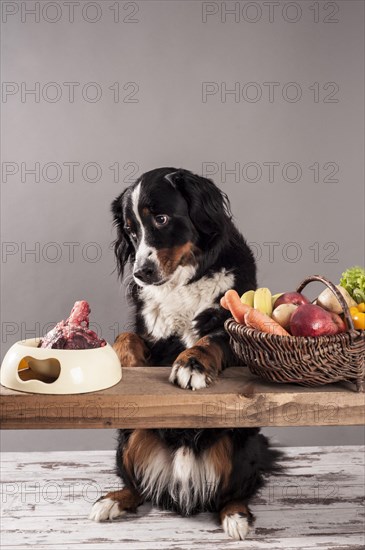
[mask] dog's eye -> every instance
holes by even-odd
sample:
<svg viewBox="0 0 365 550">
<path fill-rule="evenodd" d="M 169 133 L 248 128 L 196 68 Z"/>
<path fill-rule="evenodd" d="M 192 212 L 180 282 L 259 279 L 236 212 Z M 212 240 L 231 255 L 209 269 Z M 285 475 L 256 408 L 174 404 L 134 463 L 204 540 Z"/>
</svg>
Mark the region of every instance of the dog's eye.
<svg viewBox="0 0 365 550">
<path fill-rule="evenodd" d="M 169 216 L 165 215 L 157 215 L 154 217 L 155 225 L 159 227 L 167 225 L 167 224 L 169 221 Z"/>
</svg>

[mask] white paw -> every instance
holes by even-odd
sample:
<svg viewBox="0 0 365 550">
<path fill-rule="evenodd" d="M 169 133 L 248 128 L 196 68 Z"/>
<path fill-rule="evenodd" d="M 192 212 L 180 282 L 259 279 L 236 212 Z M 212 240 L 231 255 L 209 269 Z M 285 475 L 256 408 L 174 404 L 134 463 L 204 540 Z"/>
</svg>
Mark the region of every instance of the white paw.
<svg viewBox="0 0 365 550">
<path fill-rule="evenodd" d="M 208 386 L 208 381 L 206 375 L 198 370 L 194 365 L 183 365 L 178 362 L 173 365 L 169 380 L 171 383 L 176 384 L 180 387 L 184 389 L 188 389 L 195 390 L 204 388 Z"/>
<path fill-rule="evenodd" d="M 127 512 L 124 510 L 120 510 L 118 506 L 118 502 L 109 498 L 102 498 L 94 503 L 90 512 L 89 519 L 98 522 L 116 519 L 117 518 L 122 516 Z"/>
<path fill-rule="evenodd" d="M 247 517 L 243 516 L 238 513 L 233 513 L 235 514 L 226 515 L 222 523 L 222 527 L 225 532 L 230 537 L 237 540 L 244 540 L 247 535 L 249 528 Z"/>
</svg>

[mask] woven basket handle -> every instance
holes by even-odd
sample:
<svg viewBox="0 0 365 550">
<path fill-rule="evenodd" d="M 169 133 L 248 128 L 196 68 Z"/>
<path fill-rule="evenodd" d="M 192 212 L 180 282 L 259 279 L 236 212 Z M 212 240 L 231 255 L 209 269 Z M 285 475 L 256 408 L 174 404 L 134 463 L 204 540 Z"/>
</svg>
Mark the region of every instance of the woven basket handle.
<svg viewBox="0 0 365 550">
<path fill-rule="evenodd" d="M 301 282 L 297 289 L 297 292 L 301 292 L 308 283 L 315 281 L 321 282 L 327 286 L 334 293 L 338 300 L 342 308 L 348 329 L 355 330 L 354 324 L 350 313 L 349 308 L 344 298 L 341 293 L 332 282 L 331 282 L 324 277 L 319 275 L 314 275 L 308 277 Z"/>
</svg>

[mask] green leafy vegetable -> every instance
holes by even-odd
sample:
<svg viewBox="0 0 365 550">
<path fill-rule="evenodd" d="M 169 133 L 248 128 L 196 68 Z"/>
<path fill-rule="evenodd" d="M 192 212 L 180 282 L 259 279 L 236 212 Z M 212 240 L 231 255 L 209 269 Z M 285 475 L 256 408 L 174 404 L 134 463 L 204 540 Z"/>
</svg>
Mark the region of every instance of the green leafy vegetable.
<svg viewBox="0 0 365 550">
<path fill-rule="evenodd" d="M 365 302 L 365 269 L 358 266 L 355 266 L 348 269 L 343 273 L 340 281 L 340 285 L 345 288 L 353 299 L 358 303 Z"/>
</svg>

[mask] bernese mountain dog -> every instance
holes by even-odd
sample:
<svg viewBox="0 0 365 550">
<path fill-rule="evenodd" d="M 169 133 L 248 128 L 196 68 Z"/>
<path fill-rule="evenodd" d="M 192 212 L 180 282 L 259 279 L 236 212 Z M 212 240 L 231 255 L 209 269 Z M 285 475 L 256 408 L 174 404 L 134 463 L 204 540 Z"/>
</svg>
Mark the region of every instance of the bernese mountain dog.
<svg viewBox="0 0 365 550">
<path fill-rule="evenodd" d="M 147 172 L 115 199 L 112 208 L 117 234 L 114 248 L 120 277 L 129 261 L 133 270 L 130 294 L 135 306 L 134 332 L 121 333 L 113 344 L 123 367 L 172 365 L 169 381 L 186 390 L 199 390 L 215 382 L 222 370 L 237 363 L 223 324 L 230 314 L 219 305 L 220 299 L 228 289 L 234 288 L 241 294 L 247 290 L 256 288 L 256 269 L 254 257 L 248 245 L 233 223 L 228 198 L 212 181 L 194 174 L 187 170 L 165 167 Z M 117 472 L 125 487 L 101 497 L 93 506 L 90 518 L 96 521 L 112 520 L 136 509 L 144 500 L 186 516 L 206 510 L 217 513 L 223 530 L 233 539 L 244 539 L 253 520 L 248 504 L 250 500 L 264 484 L 265 476 L 277 470 L 279 453 L 269 447 L 268 441 L 258 428 L 210 429 L 120 429 L 117 453 Z"/>
</svg>

